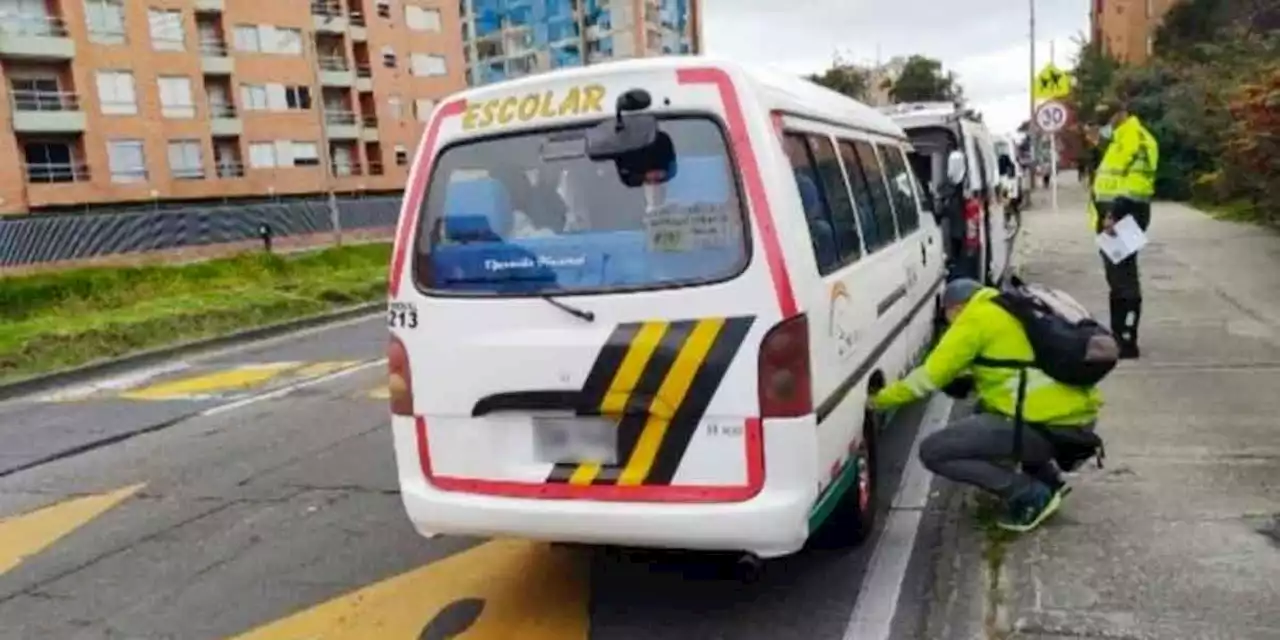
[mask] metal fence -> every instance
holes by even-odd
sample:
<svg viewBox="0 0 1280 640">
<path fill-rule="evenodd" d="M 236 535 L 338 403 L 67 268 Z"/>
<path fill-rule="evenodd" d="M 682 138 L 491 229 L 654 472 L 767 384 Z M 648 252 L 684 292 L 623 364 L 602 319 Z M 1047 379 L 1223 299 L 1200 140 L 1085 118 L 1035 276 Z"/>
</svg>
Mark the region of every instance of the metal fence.
<svg viewBox="0 0 1280 640">
<path fill-rule="evenodd" d="M 334 231 L 330 211 L 326 200 L 305 200 L 197 208 L 96 213 L 74 213 L 0 219 L 0 268 L 112 255 L 200 246 L 258 239 L 260 225 L 267 224 L 276 238 Z M 339 222 L 344 231 L 393 227 L 397 222 L 400 204 L 399 196 L 338 200 Z"/>
</svg>

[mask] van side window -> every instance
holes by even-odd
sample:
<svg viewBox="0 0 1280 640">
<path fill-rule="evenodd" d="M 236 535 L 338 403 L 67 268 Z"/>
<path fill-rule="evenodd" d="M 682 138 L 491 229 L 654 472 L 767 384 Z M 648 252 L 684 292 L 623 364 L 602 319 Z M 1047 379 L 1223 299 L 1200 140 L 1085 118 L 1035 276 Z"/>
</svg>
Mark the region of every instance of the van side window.
<svg viewBox="0 0 1280 640">
<path fill-rule="evenodd" d="M 820 274 L 825 275 L 839 267 L 839 253 L 836 242 L 834 228 L 830 221 L 829 208 L 822 192 L 812 156 L 804 136 L 787 132 L 784 137 L 784 147 L 793 171 L 793 175 L 797 185 L 809 232 L 816 260 Z"/>
<path fill-rule="evenodd" d="M 840 156 L 845 166 L 856 206 L 856 210 L 868 254 L 894 242 L 894 232 L 891 219 L 892 213 L 888 212 L 890 219 L 886 227 L 877 215 L 873 197 L 853 144 L 842 140 L 839 144 Z"/>
<path fill-rule="evenodd" d="M 890 194 L 895 206 L 898 228 L 901 235 L 906 236 L 919 228 L 920 221 L 913 180 L 900 148 L 877 144 L 877 149 L 883 162 L 888 181 Z"/>
<path fill-rule="evenodd" d="M 862 250 L 853 203 L 833 144 L 827 136 L 810 135 L 808 139 L 822 187 L 829 206 L 830 221 L 833 225 L 837 247 L 842 265 L 850 264 L 861 257 Z"/>
<path fill-rule="evenodd" d="M 855 141 L 854 146 L 865 175 L 873 204 L 878 226 L 886 236 L 883 240 L 886 244 L 890 244 L 896 240 L 894 215 L 885 180 L 884 171 L 875 153 L 871 143 L 864 141 Z"/>
</svg>

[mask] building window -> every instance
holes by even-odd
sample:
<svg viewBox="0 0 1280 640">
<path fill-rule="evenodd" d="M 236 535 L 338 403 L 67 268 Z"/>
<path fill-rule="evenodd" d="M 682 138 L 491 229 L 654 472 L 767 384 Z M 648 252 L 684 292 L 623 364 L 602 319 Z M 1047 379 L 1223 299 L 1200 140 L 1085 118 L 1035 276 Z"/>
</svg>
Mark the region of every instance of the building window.
<svg viewBox="0 0 1280 640">
<path fill-rule="evenodd" d="M 391 5 L 389 0 L 377 0 L 376 5 L 376 11 L 378 16 L 384 18 L 391 18 L 392 12 Z"/>
<path fill-rule="evenodd" d="M 159 89 L 162 115 L 167 118 L 192 118 L 196 115 L 192 94 L 190 78 L 174 76 L 175 77 L 160 77 L 157 81 Z"/>
<path fill-rule="evenodd" d="M 285 100 L 287 108 L 291 110 L 309 110 L 312 106 L 312 98 L 309 86 L 285 86 Z"/>
<path fill-rule="evenodd" d="M 394 146 L 395 161 L 398 166 L 406 166 L 408 163 L 408 153 L 407 148 L 403 145 L 398 144 Z"/>
<path fill-rule="evenodd" d="M 134 77 L 130 71 L 98 71 L 96 77 L 96 82 L 101 112 L 105 115 L 137 115 L 137 104 Z"/>
<path fill-rule="evenodd" d="M 384 46 L 381 51 L 383 66 L 389 68 L 397 68 L 397 61 L 395 51 L 389 46 Z"/>
<path fill-rule="evenodd" d="M 435 101 L 431 99 L 417 99 L 414 104 L 415 118 L 421 122 L 428 122 L 435 107 Z"/>
<path fill-rule="evenodd" d="M 396 94 L 388 98 L 388 109 L 393 120 L 402 120 L 404 115 L 403 102 L 402 98 Z"/>
<path fill-rule="evenodd" d="M 313 142 L 293 141 L 292 146 L 293 166 L 319 166 L 320 162 L 317 144 Z"/>
<path fill-rule="evenodd" d="M 270 50 L 270 52 L 287 55 L 302 55 L 302 35 L 300 29 L 288 28 L 281 28 L 263 27 L 266 29 L 274 29 L 274 45 Z"/>
<path fill-rule="evenodd" d="M 257 85 L 241 84 L 241 105 L 244 110 L 251 111 L 259 111 L 268 109 L 268 105 L 267 90 L 265 85 Z"/>
<path fill-rule="evenodd" d="M 168 149 L 168 156 L 171 174 L 174 179 L 203 179 L 205 175 L 202 159 L 201 143 L 197 140 L 178 140 L 169 142 Z"/>
<path fill-rule="evenodd" d="M 126 42 L 126 33 L 123 10 L 123 0 L 85 0 L 85 16 L 89 40 L 94 43 L 105 44 L 121 44 Z"/>
<path fill-rule="evenodd" d="M 276 145 L 272 142 L 255 142 L 249 144 L 249 164 L 251 168 L 273 168 L 277 166 L 276 155 Z"/>
<path fill-rule="evenodd" d="M 76 162 L 76 152 L 70 144 L 55 142 L 27 142 L 22 145 L 28 183 L 55 183 L 72 182 L 87 179 L 83 167 Z"/>
<path fill-rule="evenodd" d="M 114 140 L 108 142 L 108 157 L 112 183 L 132 183 L 145 182 L 147 178 L 147 172 L 143 144 L 142 140 Z"/>
<path fill-rule="evenodd" d="M 422 77 L 438 76 L 447 75 L 447 66 L 444 56 L 423 54 L 412 54 L 411 61 L 411 71 L 412 75 Z"/>
<path fill-rule="evenodd" d="M 150 9 L 148 14 L 150 35 L 152 42 L 153 49 L 160 51 L 182 51 L 185 47 L 185 35 L 182 18 L 182 12 L 178 10 L 166 10 Z"/>
<path fill-rule="evenodd" d="M 415 31 L 422 31 L 439 32 L 442 30 L 441 21 L 441 15 L 438 9 L 429 9 L 408 4 L 405 8 L 405 19 L 408 29 Z"/>
<path fill-rule="evenodd" d="M 261 41 L 258 28 L 254 25 L 238 25 L 234 27 L 233 37 L 235 48 L 240 51 L 247 52 L 257 52 L 261 51 Z"/>
</svg>

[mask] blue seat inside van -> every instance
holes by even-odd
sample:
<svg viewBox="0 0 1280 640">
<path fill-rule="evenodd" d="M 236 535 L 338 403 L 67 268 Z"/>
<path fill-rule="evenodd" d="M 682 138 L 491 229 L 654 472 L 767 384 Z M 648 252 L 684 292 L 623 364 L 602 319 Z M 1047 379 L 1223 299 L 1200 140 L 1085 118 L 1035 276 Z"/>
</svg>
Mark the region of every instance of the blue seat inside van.
<svg viewBox="0 0 1280 640">
<path fill-rule="evenodd" d="M 449 183 L 445 199 L 443 227 L 450 242 L 432 249 L 434 289 L 524 294 L 544 290 L 570 290 L 629 287 L 728 276 L 745 254 L 741 233 L 734 234 L 729 245 L 678 251 L 650 250 L 648 233 L 639 219 L 632 229 L 605 232 L 586 230 L 541 237 L 509 238 L 515 211 L 505 187 L 497 180 L 485 178 Z M 666 184 L 667 201 L 681 206 L 691 216 L 723 215 L 726 209 L 736 230 L 739 225 L 731 178 L 724 157 L 694 157 L 681 160 L 676 176 Z"/>
</svg>

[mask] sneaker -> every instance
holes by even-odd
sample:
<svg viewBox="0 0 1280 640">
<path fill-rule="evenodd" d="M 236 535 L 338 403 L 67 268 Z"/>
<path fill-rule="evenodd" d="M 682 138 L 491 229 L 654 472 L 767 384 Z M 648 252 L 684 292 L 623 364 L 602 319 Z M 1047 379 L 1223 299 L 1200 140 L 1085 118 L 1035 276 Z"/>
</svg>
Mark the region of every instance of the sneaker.
<svg viewBox="0 0 1280 640">
<path fill-rule="evenodd" d="M 1021 533 L 1029 532 L 1037 527 L 1054 514 L 1061 506 L 1063 498 L 1068 490 L 1065 484 L 1055 491 L 1039 482 L 1035 482 L 1027 489 L 1010 500 L 1008 514 L 996 523 L 1001 529 Z"/>
</svg>

